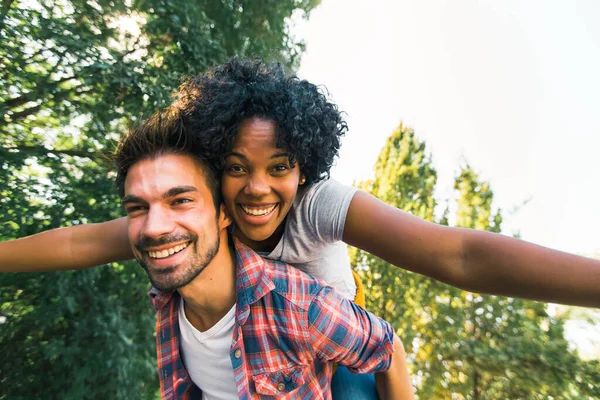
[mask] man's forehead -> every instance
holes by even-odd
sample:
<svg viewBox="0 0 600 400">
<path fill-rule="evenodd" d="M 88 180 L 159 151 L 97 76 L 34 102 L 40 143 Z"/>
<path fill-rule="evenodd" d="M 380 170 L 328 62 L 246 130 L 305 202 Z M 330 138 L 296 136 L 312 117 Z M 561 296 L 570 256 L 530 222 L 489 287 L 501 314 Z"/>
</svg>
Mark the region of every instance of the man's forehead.
<svg viewBox="0 0 600 400">
<path fill-rule="evenodd" d="M 151 195 L 161 194 L 175 187 L 187 186 L 199 189 L 206 186 L 206 181 L 203 173 L 201 164 L 191 156 L 183 155 L 168 154 L 166 155 L 159 155 L 141 160 L 132 165 L 129 170 L 125 182 L 125 194 L 132 194 L 139 196 L 146 194 Z"/>
</svg>

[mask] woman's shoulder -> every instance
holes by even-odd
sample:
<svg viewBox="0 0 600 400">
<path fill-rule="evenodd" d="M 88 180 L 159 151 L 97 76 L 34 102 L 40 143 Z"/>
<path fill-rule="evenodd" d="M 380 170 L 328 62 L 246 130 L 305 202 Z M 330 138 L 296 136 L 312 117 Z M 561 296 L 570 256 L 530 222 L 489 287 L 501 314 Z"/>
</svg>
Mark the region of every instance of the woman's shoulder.
<svg viewBox="0 0 600 400">
<path fill-rule="evenodd" d="M 345 198 L 353 196 L 357 189 L 351 186 L 343 184 L 334 179 L 330 178 L 306 185 L 299 189 L 296 199 L 296 203 L 298 206 L 303 204 L 307 206 L 314 206 L 315 202 L 318 205 L 322 203 L 335 202 L 339 204 Z"/>
<path fill-rule="evenodd" d="M 342 239 L 345 220 L 350 202 L 357 189 L 340 183 L 332 179 L 329 179 L 307 185 L 299 192 L 295 203 L 288 216 L 288 234 L 295 235 L 301 233 L 312 240 L 316 240 L 326 243 L 331 243 Z"/>
</svg>

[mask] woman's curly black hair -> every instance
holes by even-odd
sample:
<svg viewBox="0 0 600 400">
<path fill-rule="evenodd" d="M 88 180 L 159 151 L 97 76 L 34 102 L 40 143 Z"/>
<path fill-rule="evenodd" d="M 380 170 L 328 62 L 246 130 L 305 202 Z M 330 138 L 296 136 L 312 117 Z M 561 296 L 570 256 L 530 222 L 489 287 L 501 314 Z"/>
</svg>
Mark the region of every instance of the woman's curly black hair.
<svg viewBox="0 0 600 400">
<path fill-rule="evenodd" d="M 215 67 L 201 75 L 189 78 L 182 83 L 176 96 L 174 106 L 181 109 L 193 139 L 198 141 L 206 156 L 222 170 L 224 157 L 231 149 L 242 122 L 250 118 L 262 118 L 273 121 L 276 125 L 277 147 L 287 150 L 292 166 L 297 162 L 308 183 L 315 182 L 329 177 L 329 173 L 340 146 L 340 140 L 347 130 L 347 125 L 336 105 L 330 101 L 319 87 L 295 76 L 286 74 L 281 65 L 264 63 L 259 58 L 245 59 L 235 57 L 226 63 Z"/>
</svg>

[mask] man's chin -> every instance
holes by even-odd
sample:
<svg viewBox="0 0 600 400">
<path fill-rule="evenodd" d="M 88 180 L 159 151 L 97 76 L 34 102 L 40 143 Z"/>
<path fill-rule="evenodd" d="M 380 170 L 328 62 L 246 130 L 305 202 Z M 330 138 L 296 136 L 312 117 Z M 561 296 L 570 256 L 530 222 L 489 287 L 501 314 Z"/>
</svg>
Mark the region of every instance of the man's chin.
<svg viewBox="0 0 600 400">
<path fill-rule="evenodd" d="M 205 267 L 197 268 L 199 269 L 185 268 L 181 265 L 167 267 L 153 268 L 150 266 L 143 266 L 153 286 L 157 289 L 163 291 L 170 291 L 179 289 L 191 283 L 203 271 Z"/>
<path fill-rule="evenodd" d="M 165 271 L 152 271 L 146 270 L 149 279 L 153 287 L 159 290 L 164 291 L 170 291 L 175 290 L 182 286 L 183 286 L 175 277 L 173 271 L 169 272 Z"/>
<path fill-rule="evenodd" d="M 175 283 L 171 283 L 167 282 L 152 280 L 151 278 L 151 282 L 152 286 L 160 291 L 167 292 L 173 291 L 178 289 L 186 285 L 179 285 Z"/>
<path fill-rule="evenodd" d="M 162 291 L 169 291 L 174 290 L 180 287 L 176 274 L 178 266 L 167 266 L 158 268 L 152 265 L 152 260 L 138 260 L 139 263 L 145 271 L 153 287 Z"/>
</svg>

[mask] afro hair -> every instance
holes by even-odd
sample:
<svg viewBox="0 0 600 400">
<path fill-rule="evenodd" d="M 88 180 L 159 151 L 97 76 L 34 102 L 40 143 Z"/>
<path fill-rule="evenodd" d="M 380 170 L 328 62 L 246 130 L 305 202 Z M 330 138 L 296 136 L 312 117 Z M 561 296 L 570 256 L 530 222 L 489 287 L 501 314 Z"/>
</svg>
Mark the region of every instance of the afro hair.
<svg viewBox="0 0 600 400">
<path fill-rule="evenodd" d="M 341 137 L 347 132 L 347 125 L 336 105 L 328 100 L 324 90 L 307 81 L 286 73 L 280 64 L 267 64 L 256 58 L 248 59 L 235 57 L 226 63 L 210 69 L 205 73 L 184 80 L 175 96 L 174 106 L 180 109 L 189 128 L 188 132 L 203 150 L 203 156 L 208 158 L 222 171 L 225 156 L 231 149 L 242 122 L 253 117 L 274 121 L 276 128 L 277 146 L 288 152 L 292 166 L 297 162 L 308 183 L 316 182 L 329 177 L 329 173 L 339 149 Z"/>
</svg>

